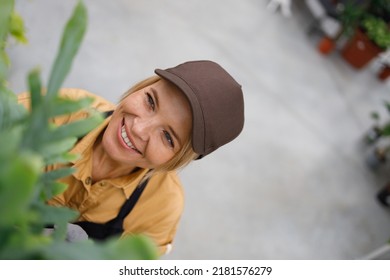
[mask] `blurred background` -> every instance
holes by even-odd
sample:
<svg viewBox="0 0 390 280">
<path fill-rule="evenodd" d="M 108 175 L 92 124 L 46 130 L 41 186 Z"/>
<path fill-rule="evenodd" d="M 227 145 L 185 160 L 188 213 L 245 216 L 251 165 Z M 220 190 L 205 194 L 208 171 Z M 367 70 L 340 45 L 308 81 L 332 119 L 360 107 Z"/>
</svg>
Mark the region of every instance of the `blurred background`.
<svg viewBox="0 0 390 280">
<path fill-rule="evenodd" d="M 390 238 L 390 209 L 379 202 L 376 195 L 387 185 L 389 167 L 386 161 L 387 137 L 375 138 L 389 116 L 384 101 L 390 101 L 390 85 L 385 72 L 390 62 L 384 48 L 368 62 L 351 62 L 351 55 L 345 50 L 354 34 L 343 34 L 347 20 L 340 15 L 341 7 L 334 1 L 211 0 L 207 1 L 185 0 L 118 0 L 114 1 L 85 0 L 89 15 L 88 31 L 64 86 L 85 89 L 116 103 L 122 93 L 137 81 L 154 74 L 154 69 L 171 67 L 188 60 L 207 59 L 217 61 L 242 84 L 245 97 L 246 122 L 243 132 L 237 140 L 199 161 L 194 162 L 180 173 L 186 193 L 185 209 L 177 234 L 173 250 L 165 259 L 359 259 L 387 243 Z M 76 0 L 18 0 L 15 7 L 24 19 L 29 43 L 25 45 L 15 44 L 8 48 L 12 63 L 9 80 L 11 89 L 18 93 L 26 90 L 26 74 L 33 68 L 39 66 L 46 81 L 60 41 L 60 34 L 75 5 Z M 361 50 L 367 48 L 360 39 L 356 47 Z M 376 112 L 382 117 L 378 120 L 372 119 L 372 112 Z"/>
</svg>

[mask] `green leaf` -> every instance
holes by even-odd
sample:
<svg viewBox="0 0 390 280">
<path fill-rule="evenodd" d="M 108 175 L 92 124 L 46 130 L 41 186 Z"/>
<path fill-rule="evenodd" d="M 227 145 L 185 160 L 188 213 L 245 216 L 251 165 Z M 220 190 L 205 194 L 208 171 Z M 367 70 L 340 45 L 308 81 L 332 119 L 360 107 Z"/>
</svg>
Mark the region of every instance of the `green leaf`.
<svg viewBox="0 0 390 280">
<path fill-rule="evenodd" d="M 71 259 L 102 260 L 121 260 L 125 259 L 138 260 L 152 260 L 157 259 L 157 253 L 156 248 L 149 238 L 141 235 L 134 235 L 136 236 L 131 236 L 121 239 L 112 239 L 102 243 L 95 243 L 91 240 L 85 240 L 74 243 L 62 243 L 58 242 L 54 243 L 48 248 L 45 249 L 44 253 L 46 258 L 51 259 L 63 259 L 67 260 Z"/>
<path fill-rule="evenodd" d="M 380 17 L 375 16 L 369 14 L 363 19 L 362 24 L 365 30 L 368 37 L 377 45 L 381 48 L 383 49 L 387 49 L 390 45 L 390 30 L 385 20 Z"/>
<path fill-rule="evenodd" d="M 50 238 L 42 235 L 32 234 L 27 234 L 24 232 L 17 229 L 12 230 L 9 234 L 0 238 L 5 238 L 6 242 L 1 248 L 0 253 L 0 259 L 12 260 L 17 259 L 35 259 L 39 258 L 39 249 L 50 244 L 51 240 Z"/>
<path fill-rule="evenodd" d="M 385 136 L 389 136 L 390 134 L 390 124 L 386 124 L 382 129 L 382 135 Z"/>
<path fill-rule="evenodd" d="M 5 51 L 0 48 L 0 87 L 1 87 L 0 91 L 2 91 L 4 87 L 5 88 L 6 88 L 7 82 L 6 80 L 8 68 L 10 64 L 10 60 L 9 57 Z M 1 41 L 0 43 L 1 45 Z"/>
<path fill-rule="evenodd" d="M 25 36 L 25 29 L 23 20 L 21 16 L 15 12 L 11 14 L 10 23 L 10 34 L 18 41 L 25 44 L 27 43 L 27 39 Z"/>
<path fill-rule="evenodd" d="M 373 120 L 379 120 L 380 118 L 380 116 L 378 112 L 371 112 L 371 114 L 370 115 Z"/>
<path fill-rule="evenodd" d="M 156 248 L 155 244 L 151 240 L 151 239 L 143 235 L 134 235 L 130 236 L 117 239 L 112 239 L 107 242 L 106 247 L 106 259 L 130 259 L 147 260 L 156 259 L 158 254 Z"/>
<path fill-rule="evenodd" d="M 17 100 L 15 94 L 5 88 L 0 86 L 0 131 L 11 127 L 19 122 L 26 116 L 27 112 L 25 108 L 21 105 L 17 103 Z"/>
<path fill-rule="evenodd" d="M 11 16 L 14 6 L 14 0 L 4 0 L 0 1 L 0 41 L 1 43 L 5 42 L 9 31 L 9 28 Z M 1 47 L 2 49 L 6 46 L 2 45 Z"/>
<path fill-rule="evenodd" d="M 42 253 L 45 259 L 60 260 L 89 260 L 104 259 L 104 250 L 101 246 L 97 246 L 92 240 L 86 240 L 75 243 L 59 242 L 52 243 L 51 246 L 44 248 Z"/>
<path fill-rule="evenodd" d="M 13 223 L 22 217 L 34 194 L 34 186 L 38 179 L 43 166 L 42 158 L 38 155 L 30 152 L 23 152 L 9 160 L 7 163 L 0 166 L 0 213 L 7 213 L 7 215 L 0 215 L 0 225 L 6 223 Z"/>
<path fill-rule="evenodd" d="M 13 155 L 17 154 L 22 135 L 22 126 L 18 125 L 15 125 L 15 126 L 9 129 L 2 131 L 0 131 L 0 138 L 3 143 L 7 143 L 7 145 L 0 145 L 0 162 L 5 162 L 11 159 Z"/>
<path fill-rule="evenodd" d="M 52 189 L 52 192 L 53 196 L 59 195 L 60 194 L 64 192 L 68 187 L 69 186 L 65 183 L 57 182 L 53 182 L 52 187 L 51 185 Z"/>
<path fill-rule="evenodd" d="M 86 108 L 91 105 L 94 99 L 90 97 L 88 97 L 77 100 L 67 99 L 69 98 L 67 98 L 58 97 L 53 100 L 52 105 L 55 110 L 54 109 L 52 113 L 51 111 L 49 117 L 53 117 L 68 114 L 79 111 L 80 110 Z"/>
<path fill-rule="evenodd" d="M 72 221 L 76 219 L 78 215 L 79 215 L 77 211 L 64 207 L 51 206 L 43 203 L 37 203 L 33 205 L 32 210 L 37 212 L 40 218 L 41 219 L 39 221 L 41 225 L 56 225 L 61 224 L 66 225 L 67 223 Z"/>
<path fill-rule="evenodd" d="M 87 24 L 87 12 L 84 4 L 80 1 L 77 5 L 73 12 L 72 16 L 68 22 L 65 28 L 61 42 L 59 52 L 54 63 L 49 80 L 47 92 L 47 97 L 52 98 L 56 95 L 65 78 L 69 72 L 71 67 L 72 62 L 78 50 L 85 32 Z"/>
<path fill-rule="evenodd" d="M 55 155 L 45 158 L 45 164 L 48 165 L 49 165 L 57 163 L 68 163 L 68 162 L 77 160 L 77 159 L 81 156 L 77 154 L 63 153 L 64 154 Z"/>
<path fill-rule="evenodd" d="M 76 168 L 67 167 L 49 171 L 43 174 L 42 179 L 42 180 L 47 182 L 50 181 L 54 181 L 64 177 L 66 177 L 74 173 L 75 169 Z"/>
<path fill-rule="evenodd" d="M 78 139 L 74 137 L 66 137 L 68 138 L 56 139 L 46 143 L 40 147 L 39 151 L 45 159 L 48 158 L 52 157 L 54 155 L 58 155 L 66 152 L 72 148 Z"/>
<path fill-rule="evenodd" d="M 89 118 L 81 120 L 75 121 L 74 122 L 63 125 L 60 126 L 54 130 L 54 134 L 51 139 L 54 140 L 63 139 L 63 138 L 68 136 L 77 137 L 81 137 L 85 135 L 93 129 L 104 120 L 100 113 L 94 112 L 93 112 L 91 116 Z"/>
<path fill-rule="evenodd" d="M 5 82 L 7 77 L 7 70 L 9 65 L 9 61 L 7 55 L 4 50 L 5 48 L 6 42 L 7 36 L 8 38 L 10 20 L 14 5 L 14 1 L 12 0 L 1 0 L 0 3 L 0 85 L 4 85 Z"/>
<path fill-rule="evenodd" d="M 31 105 L 32 111 L 38 110 L 40 106 L 42 103 L 42 88 L 40 79 L 39 75 L 39 71 L 40 70 L 36 69 L 32 71 L 31 71 L 28 76 L 28 82 L 30 91 L 31 101 Z"/>
<path fill-rule="evenodd" d="M 48 200 L 52 198 L 52 197 L 62 193 L 67 189 L 68 185 L 64 183 L 53 181 L 51 182 L 46 182 L 44 186 L 45 201 L 46 200 Z"/>
</svg>

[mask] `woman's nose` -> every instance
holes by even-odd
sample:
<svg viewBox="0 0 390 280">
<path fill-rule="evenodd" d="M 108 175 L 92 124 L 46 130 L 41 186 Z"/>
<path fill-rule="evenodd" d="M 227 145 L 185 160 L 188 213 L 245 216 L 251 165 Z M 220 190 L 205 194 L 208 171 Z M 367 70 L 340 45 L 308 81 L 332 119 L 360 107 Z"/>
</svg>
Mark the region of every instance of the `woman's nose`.
<svg viewBox="0 0 390 280">
<path fill-rule="evenodd" d="M 152 130 L 153 124 L 153 119 L 144 117 L 143 118 L 139 117 L 138 117 L 134 119 L 133 127 L 132 128 L 133 134 L 136 138 L 137 137 L 143 141 L 147 141 L 149 137 Z"/>
</svg>

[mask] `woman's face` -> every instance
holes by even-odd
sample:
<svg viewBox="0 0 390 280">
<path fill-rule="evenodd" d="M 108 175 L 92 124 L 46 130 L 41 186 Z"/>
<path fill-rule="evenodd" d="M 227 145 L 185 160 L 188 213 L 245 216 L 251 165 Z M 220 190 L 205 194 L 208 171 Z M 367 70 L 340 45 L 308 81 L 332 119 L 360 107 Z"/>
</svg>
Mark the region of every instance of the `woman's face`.
<svg viewBox="0 0 390 280">
<path fill-rule="evenodd" d="M 170 160 L 180 149 L 190 136 L 192 125 L 192 117 L 190 105 L 184 94 L 174 85 L 162 79 L 155 83 L 131 94 L 122 100 L 114 112 L 107 128 L 104 133 L 102 142 L 105 152 L 115 161 L 121 164 L 137 167 L 152 169 Z"/>
</svg>

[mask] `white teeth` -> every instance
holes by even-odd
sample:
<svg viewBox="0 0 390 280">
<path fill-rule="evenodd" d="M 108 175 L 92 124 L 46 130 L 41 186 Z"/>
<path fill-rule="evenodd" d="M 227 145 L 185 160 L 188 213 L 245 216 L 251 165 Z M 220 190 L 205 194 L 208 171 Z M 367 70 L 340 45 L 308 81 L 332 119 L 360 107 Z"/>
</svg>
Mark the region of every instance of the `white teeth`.
<svg viewBox="0 0 390 280">
<path fill-rule="evenodd" d="M 122 126 L 121 131 L 121 135 L 123 140 L 127 145 L 129 147 L 135 150 L 136 150 L 136 149 L 131 142 L 125 130 L 125 126 Z"/>
</svg>

